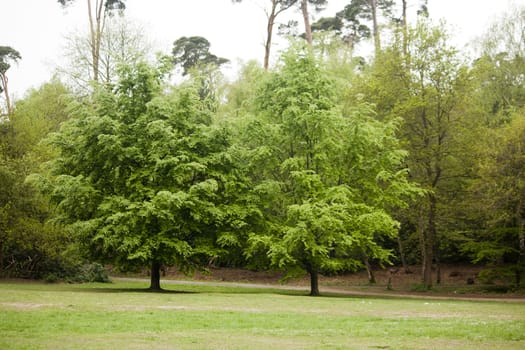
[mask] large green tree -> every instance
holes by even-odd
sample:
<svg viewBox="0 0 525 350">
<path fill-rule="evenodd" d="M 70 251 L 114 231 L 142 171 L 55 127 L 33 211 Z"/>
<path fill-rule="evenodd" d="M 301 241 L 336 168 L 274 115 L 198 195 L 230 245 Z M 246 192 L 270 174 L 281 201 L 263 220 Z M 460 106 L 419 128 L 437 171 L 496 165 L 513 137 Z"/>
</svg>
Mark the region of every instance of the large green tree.
<svg viewBox="0 0 525 350">
<path fill-rule="evenodd" d="M 225 129 L 212 127 L 210 112 L 201 101 L 195 88 L 190 84 L 176 88 L 173 92 L 166 94 L 162 82 L 162 71 L 142 63 L 122 68 L 120 81 L 112 92 L 102 88 L 95 93 L 90 103 L 73 105 L 74 117 L 49 141 L 59 150 L 59 157 L 54 161 L 52 173 L 45 179 L 35 175 L 35 180 L 57 206 L 59 213 L 57 220 L 77 234 L 76 238 L 89 258 L 112 263 L 121 268 L 151 267 L 151 290 L 160 290 L 160 268 L 162 264 L 175 265 L 184 270 L 207 262 L 218 257 L 222 253 L 236 227 L 240 227 L 248 206 L 234 206 L 236 192 L 244 190 L 233 159 L 228 153 L 229 139 Z"/>
<path fill-rule="evenodd" d="M 259 113 L 254 121 L 247 124 L 245 144 L 253 151 L 251 161 L 254 168 L 255 192 L 259 195 L 266 222 L 263 232 L 251 236 L 249 253 L 265 251 L 272 265 L 287 270 L 290 275 L 306 271 L 311 277 L 311 295 L 319 295 L 318 273 L 352 270 L 361 265 L 361 257 L 364 252 L 380 261 L 388 261 L 389 252 L 377 245 L 376 235 L 395 235 L 398 223 L 385 211 L 388 205 L 403 205 L 402 197 L 414 193 L 415 188 L 406 181 L 406 172 L 400 168 L 406 154 L 398 148 L 397 140 L 394 135 L 396 127 L 395 123 L 381 123 L 375 120 L 373 109 L 365 104 L 358 105 L 347 114 L 342 115 L 336 104 L 335 85 L 310 51 L 294 49 L 283 57 L 283 66 L 262 85 L 258 103 Z"/>
</svg>

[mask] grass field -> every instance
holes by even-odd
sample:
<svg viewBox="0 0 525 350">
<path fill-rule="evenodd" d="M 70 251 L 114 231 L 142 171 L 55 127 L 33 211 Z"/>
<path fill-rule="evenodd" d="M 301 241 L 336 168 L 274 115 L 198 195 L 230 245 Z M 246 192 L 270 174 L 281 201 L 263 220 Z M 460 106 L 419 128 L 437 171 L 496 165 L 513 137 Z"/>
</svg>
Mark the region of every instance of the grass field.
<svg viewBox="0 0 525 350">
<path fill-rule="evenodd" d="M 236 349 L 502 349 L 525 349 L 525 303 L 520 303 L 403 299 L 337 296 L 311 298 L 297 291 L 265 290 L 234 287 L 217 287 L 182 285 L 164 286 L 174 290 L 163 293 L 151 293 L 140 290 L 147 285 L 136 282 L 121 282 L 109 284 L 62 285 L 28 283 L 0 282 L 0 349 Z"/>
</svg>

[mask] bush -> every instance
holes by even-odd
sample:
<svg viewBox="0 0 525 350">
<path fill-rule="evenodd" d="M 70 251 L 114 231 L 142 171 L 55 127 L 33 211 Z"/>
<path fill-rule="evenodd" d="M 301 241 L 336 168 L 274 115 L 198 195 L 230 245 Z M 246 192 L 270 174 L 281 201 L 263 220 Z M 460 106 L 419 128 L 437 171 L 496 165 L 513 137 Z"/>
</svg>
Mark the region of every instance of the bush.
<svg viewBox="0 0 525 350">
<path fill-rule="evenodd" d="M 495 268 L 487 268 L 479 272 L 477 277 L 479 281 L 483 284 L 498 284 L 496 283 L 503 284 L 512 284 L 515 277 L 515 273 L 512 267 L 497 267 Z"/>
<path fill-rule="evenodd" d="M 92 282 L 109 283 L 110 279 L 104 266 L 98 263 L 87 263 L 80 266 L 75 274 L 66 278 L 67 281 L 73 283 L 87 283 Z"/>
</svg>

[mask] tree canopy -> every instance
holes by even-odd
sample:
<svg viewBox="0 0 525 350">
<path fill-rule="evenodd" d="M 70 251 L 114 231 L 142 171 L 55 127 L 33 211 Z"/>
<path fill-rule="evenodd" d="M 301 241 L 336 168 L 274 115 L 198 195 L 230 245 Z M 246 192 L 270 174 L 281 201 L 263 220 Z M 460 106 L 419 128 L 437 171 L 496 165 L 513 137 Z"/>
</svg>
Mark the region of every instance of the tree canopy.
<svg viewBox="0 0 525 350">
<path fill-rule="evenodd" d="M 76 105 L 74 116 L 50 141 L 61 152 L 55 161 L 51 178 L 37 180 L 58 207 L 60 215 L 58 219 L 73 230 L 88 257 L 126 269 L 139 267 L 149 263 L 151 267 L 151 289 L 160 289 L 159 270 L 162 264 L 176 265 L 184 271 L 204 263 L 222 252 L 216 242 L 222 232 L 233 230 L 231 224 L 242 219 L 242 215 L 229 206 L 235 199 L 233 186 L 239 185 L 235 173 L 236 166 L 228 154 L 229 140 L 225 129 L 210 127 L 210 115 L 191 85 L 178 88 L 165 96 L 162 92 L 162 73 L 144 63 L 136 66 L 123 68 L 122 78 L 114 91 L 100 90 L 89 105 Z"/>
<path fill-rule="evenodd" d="M 210 43 L 206 38 L 198 36 L 193 36 L 191 37 L 181 37 L 174 42 L 172 51 L 173 61 L 176 66 L 180 66 L 183 70 L 183 75 L 187 75 L 191 69 L 209 65 L 213 65 L 218 67 L 230 61 L 229 60 L 215 55 L 210 52 Z"/>
<path fill-rule="evenodd" d="M 264 172 L 272 175 L 257 182 L 256 187 L 271 202 L 266 204 L 265 216 L 268 221 L 266 229 L 250 238 L 251 251 L 266 250 L 272 265 L 288 270 L 290 274 L 307 271 L 311 278 L 311 295 L 318 295 L 318 273 L 354 269 L 361 266 L 361 254 L 365 253 L 387 262 L 389 253 L 374 242 L 374 235 L 395 235 L 398 224 L 388 213 L 386 203 L 403 206 L 404 200 L 418 191 L 406 179 L 407 172 L 400 167 L 406 153 L 399 149 L 395 135 L 396 123 L 382 125 L 375 121 L 373 109 L 364 103 L 343 116 L 336 108 L 334 86 L 319 62 L 307 51 L 292 51 L 285 55 L 281 70 L 271 75 L 263 86 L 259 96 L 259 117 L 250 124 L 250 143 L 257 154 L 266 154 L 258 166 Z"/>
</svg>

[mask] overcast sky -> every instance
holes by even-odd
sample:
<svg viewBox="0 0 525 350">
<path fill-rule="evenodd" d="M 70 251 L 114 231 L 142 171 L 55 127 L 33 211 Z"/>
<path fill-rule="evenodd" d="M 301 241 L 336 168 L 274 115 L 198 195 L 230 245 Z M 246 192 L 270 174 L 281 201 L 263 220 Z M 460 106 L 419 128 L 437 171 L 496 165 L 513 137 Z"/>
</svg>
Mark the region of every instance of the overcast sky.
<svg viewBox="0 0 525 350">
<path fill-rule="evenodd" d="M 211 52 L 232 61 L 253 59 L 262 60 L 266 20 L 265 14 L 259 5 L 268 3 L 268 0 L 246 0 L 241 4 L 232 5 L 231 0 L 127 0 L 125 15 L 145 28 L 146 34 L 157 46 L 159 50 L 169 53 L 174 40 L 182 36 L 203 36 L 211 42 Z M 27 89 L 38 86 L 51 78 L 56 67 L 61 61 L 65 36 L 69 33 L 87 28 L 86 0 L 77 0 L 75 5 L 65 10 L 54 0 L 0 0 L 0 46 L 11 46 L 22 54 L 22 60 L 8 71 L 11 93 L 17 98 L 22 98 Z M 511 3 L 518 4 L 525 4 L 525 0 L 429 0 L 429 11 L 432 19 L 437 20 L 443 18 L 457 32 L 456 45 L 462 46 L 475 37 L 483 34 L 488 24 L 499 15 L 509 9 Z M 342 9 L 350 0 L 329 0 L 330 8 L 315 17 L 328 16 Z M 409 12 L 415 13 L 418 0 L 409 0 L 409 4 L 413 3 Z M 274 52 L 278 50 L 278 46 L 273 48 Z M 294 15 L 300 20 L 299 13 Z"/>
</svg>

